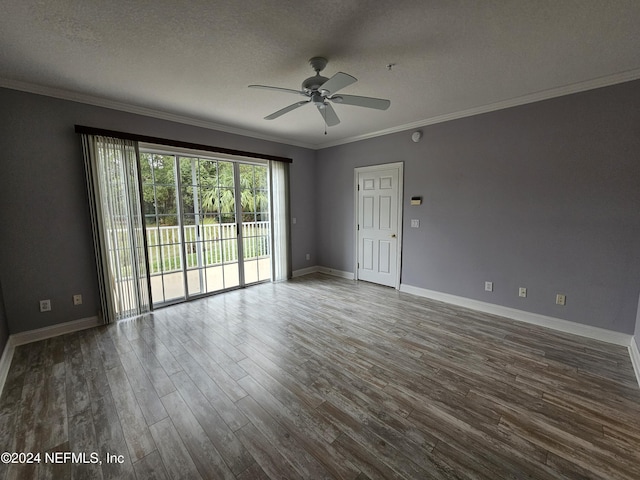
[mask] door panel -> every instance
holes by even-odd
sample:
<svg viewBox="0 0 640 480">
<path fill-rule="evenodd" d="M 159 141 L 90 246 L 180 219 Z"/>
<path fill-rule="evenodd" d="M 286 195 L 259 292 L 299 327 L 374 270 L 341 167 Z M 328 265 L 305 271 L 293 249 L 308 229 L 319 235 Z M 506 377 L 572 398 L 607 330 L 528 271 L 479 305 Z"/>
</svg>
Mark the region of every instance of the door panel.
<svg viewBox="0 0 640 480">
<path fill-rule="evenodd" d="M 375 200 L 373 196 L 368 196 L 363 196 L 362 202 L 363 204 L 363 216 L 361 228 L 366 229 L 370 229 L 374 228 L 374 219 L 375 209 L 374 211 Z"/>
<path fill-rule="evenodd" d="M 375 261 L 374 260 L 374 240 L 365 236 L 362 237 L 363 255 L 363 260 L 360 266 L 365 270 L 372 272 L 374 268 Z"/>
<path fill-rule="evenodd" d="M 398 266 L 398 212 L 400 168 L 383 168 L 358 171 L 358 218 L 357 241 L 358 257 L 357 278 L 389 286 L 396 286 L 397 280 Z"/>
<path fill-rule="evenodd" d="M 391 210 L 392 201 L 391 197 L 385 196 L 379 196 L 379 228 L 382 230 L 392 230 L 392 219 L 393 221 Z"/>
<path fill-rule="evenodd" d="M 384 273 L 389 274 L 390 272 L 392 260 L 391 257 L 391 241 L 381 240 L 379 246 L 380 246 L 379 257 L 379 269 L 380 273 Z"/>
<path fill-rule="evenodd" d="M 268 170 L 266 165 L 241 164 L 239 170 L 240 193 L 242 214 L 242 223 L 241 234 L 243 241 L 242 256 L 244 283 L 248 284 L 266 280 L 271 278 L 271 233 L 268 215 Z"/>
</svg>

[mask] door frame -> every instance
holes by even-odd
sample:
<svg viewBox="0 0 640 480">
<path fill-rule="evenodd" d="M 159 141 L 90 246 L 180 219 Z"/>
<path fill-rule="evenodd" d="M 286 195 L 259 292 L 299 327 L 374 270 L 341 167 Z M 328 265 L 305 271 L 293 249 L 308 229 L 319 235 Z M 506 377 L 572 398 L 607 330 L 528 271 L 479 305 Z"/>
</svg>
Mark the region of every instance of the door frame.
<svg viewBox="0 0 640 480">
<path fill-rule="evenodd" d="M 149 284 L 149 299 L 151 310 L 168 306 L 187 302 L 192 300 L 246 287 L 246 286 L 269 281 L 261 280 L 247 284 L 244 269 L 244 244 L 241 196 L 240 165 L 251 165 L 265 167 L 267 171 L 267 177 L 269 208 L 268 212 L 270 221 L 269 249 L 272 263 L 273 259 L 272 187 L 270 181 L 271 174 L 268 161 L 263 159 L 215 153 L 204 151 L 178 147 L 167 147 L 150 143 L 139 143 L 139 162 L 142 154 L 163 155 L 173 157 L 173 163 L 176 193 L 177 226 L 180 237 L 180 247 L 182 280 L 184 287 L 184 296 L 176 299 L 165 300 L 161 302 L 154 303 L 151 286 L 151 273 L 149 267 L 147 240 L 146 217 L 141 202 L 141 208 L 144 225 L 145 255 L 147 266 L 147 276 Z M 236 224 L 236 235 L 235 239 L 237 251 L 238 284 L 211 292 L 203 292 L 189 294 L 188 281 L 188 269 L 186 259 L 186 242 L 184 232 L 184 213 L 182 195 L 182 181 L 180 171 L 180 157 L 220 162 L 228 162 L 232 164 L 234 181 L 234 196 Z M 198 267 L 198 274 L 202 283 L 202 273 L 207 267 Z M 140 177 L 140 194 L 142 199 L 143 181 Z M 138 172 L 142 170 L 138 164 Z M 165 287 L 163 281 L 163 297 Z"/>
<path fill-rule="evenodd" d="M 395 163 L 380 164 L 354 168 L 354 220 L 353 224 L 354 232 L 354 279 L 358 281 L 358 265 L 359 253 L 358 230 L 359 206 L 359 201 L 358 178 L 360 173 L 375 171 L 379 170 L 398 169 L 398 187 L 397 210 L 397 247 L 396 258 L 397 264 L 395 285 L 395 289 L 399 290 L 400 286 L 402 263 L 401 264 L 402 254 L 402 247 L 403 243 L 402 239 L 403 211 L 403 187 L 404 179 L 403 174 L 404 162 L 393 162 Z"/>
</svg>

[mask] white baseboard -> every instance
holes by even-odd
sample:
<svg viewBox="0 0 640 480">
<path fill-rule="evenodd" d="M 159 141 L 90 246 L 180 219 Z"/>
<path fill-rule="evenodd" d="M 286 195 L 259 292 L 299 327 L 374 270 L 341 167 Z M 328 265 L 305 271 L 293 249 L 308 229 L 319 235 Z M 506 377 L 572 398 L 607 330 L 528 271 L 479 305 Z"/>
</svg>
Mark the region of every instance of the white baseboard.
<svg viewBox="0 0 640 480">
<path fill-rule="evenodd" d="M 97 326 L 101 324 L 98 317 L 96 316 L 63 323 L 42 328 L 10 335 L 0 360 L 0 396 L 1 396 L 11 364 L 15 347 L 41 340 Z"/>
<path fill-rule="evenodd" d="M 638 384 L 640 385 L 640 353 L 637 342 L 640 341 L 640 339 L 636 339 L 635 337 L 632 337 L 629 347 L 629 351 L 632 363 Z"/>
<path fill-rule="evenodd" d="M 605 342 L 622 346 L 628 347 L 632 339 L 631 335 L 621 333 L 596 327 L 581 324 L 565 320 L 493 304 L 458 296 L 407 285 L 402 283 L 399 291 L 483 312 L 501 316 L 528 323 Z"/>
<path fill-rule="evenodd" d="M 355 276 L 353 272 L 348 272 L 330 268 L 319 266 L 317 271 L 321 273 L 330 275 L 350 280 L 354 280 Z"/>
<path fill-rule="evenodd" d="M 292 277 L 294 278 L 314 273 L 316 273 L 320 270 L 318 266 L 311 266 L 313 267 L 302 268 L 304 269 L 294 270 L 292 273 Z"/>
<path fill-rule="evenodd" d="M 98 316 L 86 318 L 54 325 L 11 335 L 10 338 L 13 342 L 13 346 L 17 346 L 77 331 L 101 325 Z"/>
<path fill-rule="evenodd" d="M 12 360 L 13 356 L 14 346 L 12 340 L 10 335 L 6 344 L 2 354 L 0 357 L 0 398 L 2 393 L 10 367 Z"/>
<path fill-rule="evenodd" d="M 293 278 L 314 273 L 321 273 L 338 277 L 351 280 L 355 279 L 354 273 L 339 270 L 321 266 L 313 266 L 302 269 L 296 270 L 291 273 Z"/>
</svg>

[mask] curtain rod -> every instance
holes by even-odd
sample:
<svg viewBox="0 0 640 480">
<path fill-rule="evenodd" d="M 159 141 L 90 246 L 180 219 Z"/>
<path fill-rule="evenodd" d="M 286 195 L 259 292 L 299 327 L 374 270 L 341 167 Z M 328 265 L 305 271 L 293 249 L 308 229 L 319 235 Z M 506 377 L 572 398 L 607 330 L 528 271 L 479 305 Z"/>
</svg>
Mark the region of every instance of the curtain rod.
<svg viewBox="0 0 640 480">
<path fill-rule="evenodd" d="M 122 139 L 155 144 L 206 151 L 216 153 L 248 157 L 289 163 L 294 161 L 290 158 L 270 155 L 224 148 L 214 146 L 181 141 L 149 136 L 103 129 L 78 125 L 75 125 L 75 133 L 84 134 L 113 137 Z"/>
</svg>

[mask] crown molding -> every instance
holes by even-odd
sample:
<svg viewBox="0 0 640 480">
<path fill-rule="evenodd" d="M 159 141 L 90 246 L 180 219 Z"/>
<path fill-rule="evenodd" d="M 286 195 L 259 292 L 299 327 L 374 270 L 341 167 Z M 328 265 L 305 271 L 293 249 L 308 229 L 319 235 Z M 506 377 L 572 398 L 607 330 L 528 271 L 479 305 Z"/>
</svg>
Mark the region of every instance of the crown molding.
<svg viewBox="0 0 640 480">
<path fill-rule="evenodd" d="M 317 145 L 300 142 L 285 138 L 261 134 L 257 132 L 182 115 L 175 114 L 150 108 L 133 105 L 122 102 L 52 87 L 34 84 L 0 77 L 0 88 L 5 88 L 86 104 L 169 121 L 253 138 L 278 143 L 310 149 L 317 149 Z"/>
<path fill-rule="evenodd" d="M 436 116 L 410 123 L 330 142 L 315 144 L 300 142 L 291 139 L 262 134 L 253 131 L 149 108 L 134 105 L 90 95 L 0 77 L 0 87 L 27 92 L 126 112 L 150 117 L 219 131 L 288 145 L 317 150 L 346 144 L 454 120 L 572 94 L 640 79 L 640 68 L 538 92 L 456 112 Z"/>
<path fill-rule="evenodd" d="M 640 69 L 636 69 L 586 81 L 546 90 L 465 110 L 437 116 L 391 128 L 321 144 L 314 147 L 316 149 L 322 149 L 391 134 L 467 117 L 504 109 L 554 98 L 640 79 Z"/>
</svg>

